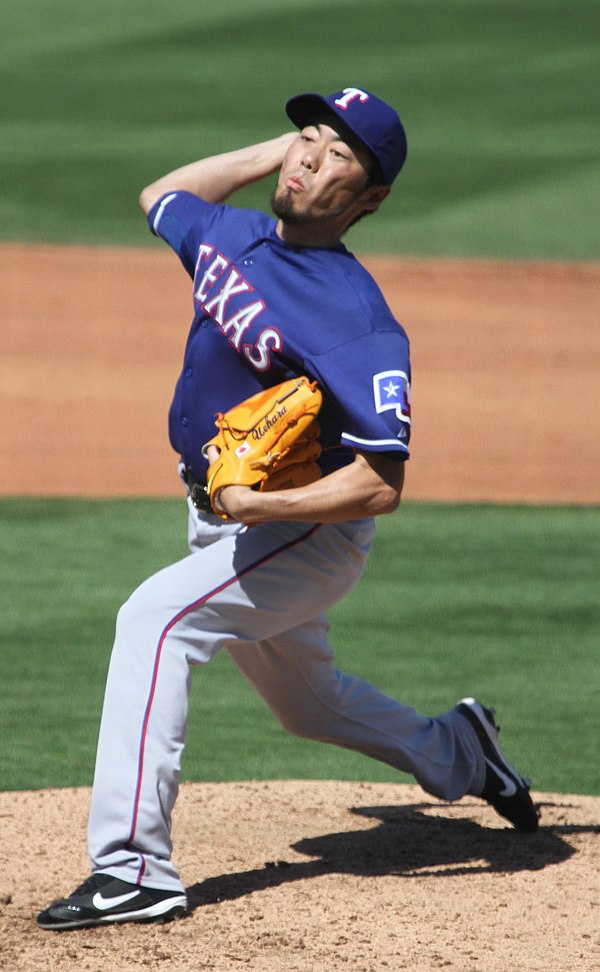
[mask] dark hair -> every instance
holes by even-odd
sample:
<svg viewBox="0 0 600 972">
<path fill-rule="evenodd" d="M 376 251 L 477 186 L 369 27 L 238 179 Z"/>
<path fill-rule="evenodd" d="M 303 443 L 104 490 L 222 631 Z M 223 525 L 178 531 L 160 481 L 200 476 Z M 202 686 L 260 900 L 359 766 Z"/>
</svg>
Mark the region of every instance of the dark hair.
<svg viewBox="0 0 600 972">
<path fill-rule="evenodd" d="M 379 186 L 384 184 L 381 168 L 379 162 L 373 158 L 371 167 L 366 177 L 361 190 L 363 192 L 374 186 Z M 362 219 L 376 211 L 377 210 L 363 210 L 348 226 L 346 231 Z"/>
<path fill-rule="evenodd" d="M 369 171 L 365 182 L 364 189 L 368 189 L 375 185 L 379 186 L 384 184 L 382 170 L 379 162 L 373 156 L 371 167 Z"/>
</svg>

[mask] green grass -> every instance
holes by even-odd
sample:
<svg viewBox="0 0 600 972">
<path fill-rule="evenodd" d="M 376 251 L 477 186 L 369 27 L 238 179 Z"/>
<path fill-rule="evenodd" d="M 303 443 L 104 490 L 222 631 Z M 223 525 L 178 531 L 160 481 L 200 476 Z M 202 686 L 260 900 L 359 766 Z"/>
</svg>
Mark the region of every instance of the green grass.
<svg viewBox="0 0 600 972">
<path fill-rule="evenodd" d="M 340 667 L 368 679 L 423 712 L 441 712 L 463 694 L 473 694 L 498 707 L 506 752 L 544 790 L 600 794 L 597 743 L 600 728 L 598 654 L 600 615 L 597 566 L 600 561 L 600 508 L 568 507 L 450 506 L 406 503 L 394 517 L 380 519 L 377 541 L 366 575 L 351 596 L 332 610 L 332 640 Z M 150 573 L 185 554 L 185 507 L 179 501 L 127 500 L 114 501 L 5 499 L 0 502 L 2 632 L 0 648 L 0 787 L 7 790 L 91 784 L 103 689 L 117 609 L 130 591 Z M 194 672 L 188 741 L 184 761 L 184 779 L 197 780 L 289 778 L 336 778 L 366 780 L 408 780 L 386 767 L 353 753 L 291 737 L 282 730 L 223 655 Z"/>
<path fill-rule="evenodd" d="M 258 6 L 235 0 L 220 5 L 173 0 L 167 3 L 76 0 L 6 0 L 0 42 L 0 236 L 7 240 L 142 244 L 150 241 L 136 203 L 138 190 L 150 180 L 191 159 L 278 134 L 289 126 L 282 107 L 288 96 L 303 90 L 331 91 L 352 83 L 373 89 L 399 107 L 409 133 L 409 160 L 391 198 L 378 215 L 359 224 L 348 239 L 354 249 L 410 254 L 597 260 L 600 250 L 595 209 L 589 202 L 600 195 L 600 136 L 597 74 L 600 28 L 596 4 L 588 0 L 375 0 L 367 5 L 353 0 L 265 0 Z M 238 202 L 262 208 L 268 204 L 269 186 L 260 185 L 241 193 Z"/>
</svg>

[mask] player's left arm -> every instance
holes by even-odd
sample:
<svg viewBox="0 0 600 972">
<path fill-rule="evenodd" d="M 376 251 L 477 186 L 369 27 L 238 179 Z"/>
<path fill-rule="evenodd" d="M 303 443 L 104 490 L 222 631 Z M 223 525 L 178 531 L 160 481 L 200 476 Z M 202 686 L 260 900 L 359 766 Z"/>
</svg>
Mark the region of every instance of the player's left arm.
<svg viewBox="0 0 600 972">
<path fill-rule="evenodd" d="M 259 492 L 244 486 L 227 486 L 219 492 L 219 503 L 232 518 L 241 522 L 256 523 L 278 520 L 334 523 L 391 513 L 399 506 L 404 480 L 404 461 L 397 461 L 377 452 L 357 451 L 354 462 L 307 486 L 271 492 Z"/>
</svg>

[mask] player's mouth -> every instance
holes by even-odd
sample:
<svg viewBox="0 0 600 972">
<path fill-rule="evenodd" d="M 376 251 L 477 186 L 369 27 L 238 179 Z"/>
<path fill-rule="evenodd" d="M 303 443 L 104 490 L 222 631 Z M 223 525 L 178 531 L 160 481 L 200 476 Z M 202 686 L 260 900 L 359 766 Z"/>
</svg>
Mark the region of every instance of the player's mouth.
<svg viewBox="0 0 600 972">
<path fill-rule="evenodd" d="M 303 191 L 305 187 L 303 182 L 301 178 L 294 176 L 292 177 L 288 177 L 286 181 L 286 188 L 296 192 Z"/>
</svg>

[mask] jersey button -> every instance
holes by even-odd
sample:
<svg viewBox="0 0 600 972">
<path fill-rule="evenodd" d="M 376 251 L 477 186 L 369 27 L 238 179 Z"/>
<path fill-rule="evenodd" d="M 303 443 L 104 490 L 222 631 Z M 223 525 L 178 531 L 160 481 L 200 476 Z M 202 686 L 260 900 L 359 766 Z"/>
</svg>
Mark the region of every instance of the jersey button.
<svg viewBox="0 0 600 972">
<path fill-rule="evenodd" d="M 191 378 L 193 373 L 192 369 L 193 368 L 189 367 L 185 369 L 185 377 L 187 378 Z"/>
<path fill-rule="evenodd" d="M 181 424 L 183 427 L 187 427 L 188 423 L 188 420 L 186 416 L 182 416 L 181 419 Z"/>
<path fill-rule="evenodd" d="M 253 259 L 251 258 L 246 258 L 243 260 L 243 264 L 246 266 L 251 266 L 253 263 Z"/>
</svg>

